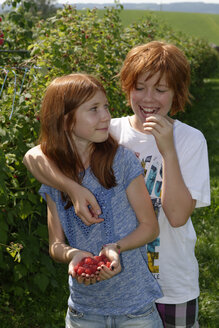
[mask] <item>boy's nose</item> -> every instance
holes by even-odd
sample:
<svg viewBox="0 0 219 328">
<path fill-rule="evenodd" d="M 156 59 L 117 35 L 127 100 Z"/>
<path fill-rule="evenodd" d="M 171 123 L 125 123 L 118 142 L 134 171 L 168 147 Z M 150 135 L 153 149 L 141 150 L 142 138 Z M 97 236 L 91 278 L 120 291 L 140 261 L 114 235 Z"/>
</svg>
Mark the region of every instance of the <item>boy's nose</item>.
<svg viewBox="0 0 219 328">
<path fill-rule="evenodd" d="M 151 89 L 147 89 L 146 91 L 145 89 L 144 98 L 146 100 L 154 98 L 153 97 L 153 90 Z"/>
</svg>

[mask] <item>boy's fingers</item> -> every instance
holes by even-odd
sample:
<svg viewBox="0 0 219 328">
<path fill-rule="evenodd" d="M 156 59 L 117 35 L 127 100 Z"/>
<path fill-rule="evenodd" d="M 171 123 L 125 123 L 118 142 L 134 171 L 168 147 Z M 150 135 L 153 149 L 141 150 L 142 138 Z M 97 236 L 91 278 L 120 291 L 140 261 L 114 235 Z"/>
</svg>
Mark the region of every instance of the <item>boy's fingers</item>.
<svg viewBox="0 0 219 328">
<path fill-rule="evenodd" d="M 99 223 L 103 221 L 105 219 L 100 218 L 96 215 L 92 215 L 94 214 L 93 208 L 92 211 L 90 206 L 86 206 L 82 208 L 81 209 L 81 210 L 76 212 L 77 215 L 82 221 L 85 225 L 89 226 L 95 223 Z"/>
<path fill-rule="evenodd" d="M 96 223 L 100 223 L 100 222 L 104 221 L 104 219 L 97 217 L 93 216 L 89 213 L 86 217 L 82 216 L 80 216 L 81 220 L 87 225 L 89 226 Z"/>
<path fill-rule="evenodd" d="M 97 217 L 101 214 L 101 210 L 97 202 L 95 197 L 92 194 L 92 196 L 89 200 L 89 206 L 88 206 L 90 211 L 92 215 L 92 216 Z"/>
</svg>

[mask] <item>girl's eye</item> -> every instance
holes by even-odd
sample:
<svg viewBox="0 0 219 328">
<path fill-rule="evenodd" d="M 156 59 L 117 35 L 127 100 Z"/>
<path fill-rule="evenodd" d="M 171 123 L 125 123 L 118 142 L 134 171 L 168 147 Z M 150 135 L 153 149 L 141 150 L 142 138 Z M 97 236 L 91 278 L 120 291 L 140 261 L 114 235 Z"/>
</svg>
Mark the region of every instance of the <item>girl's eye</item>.
<svg viewBox="0 0 219 328">
<path fill-rule="evenodd" d="M 91 112 L 96 112 L 97 110 L 97 108 L 95 107 L 91 108 L 90 109 Z"/>
</svg>

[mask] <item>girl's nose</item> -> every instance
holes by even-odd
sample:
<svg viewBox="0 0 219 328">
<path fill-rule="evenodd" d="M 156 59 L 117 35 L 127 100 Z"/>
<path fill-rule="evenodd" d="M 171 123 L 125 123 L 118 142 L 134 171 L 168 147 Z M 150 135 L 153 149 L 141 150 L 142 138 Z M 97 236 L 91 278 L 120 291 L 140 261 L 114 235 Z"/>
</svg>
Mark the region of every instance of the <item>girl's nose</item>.
<svg viewBox="0 0 219 328">
<path fill-rule="evenodd" d="M 104 108 L 101 112 L 101 120 L 103 121 L 107 121 L 111 119 L 111 117 L 110 113 L 108 109 Z"/>
</svg>

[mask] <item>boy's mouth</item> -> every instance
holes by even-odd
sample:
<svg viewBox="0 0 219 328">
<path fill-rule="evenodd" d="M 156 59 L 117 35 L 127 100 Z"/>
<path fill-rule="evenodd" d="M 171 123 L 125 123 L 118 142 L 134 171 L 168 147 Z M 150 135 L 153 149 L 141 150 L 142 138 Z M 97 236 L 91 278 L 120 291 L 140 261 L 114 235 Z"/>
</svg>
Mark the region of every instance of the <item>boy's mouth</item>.
<svg viewBox="0 0 219 328">
<path fill-rule="evenodd" d="M 159 108 L 152 107 L 154 108 L 150 107 L 143 107 L 139 106 L 141 111 L 144 113 L 142 114 L 148 115 L 152 114 L 156 114 L 158 109 Z"/>
</svg>

